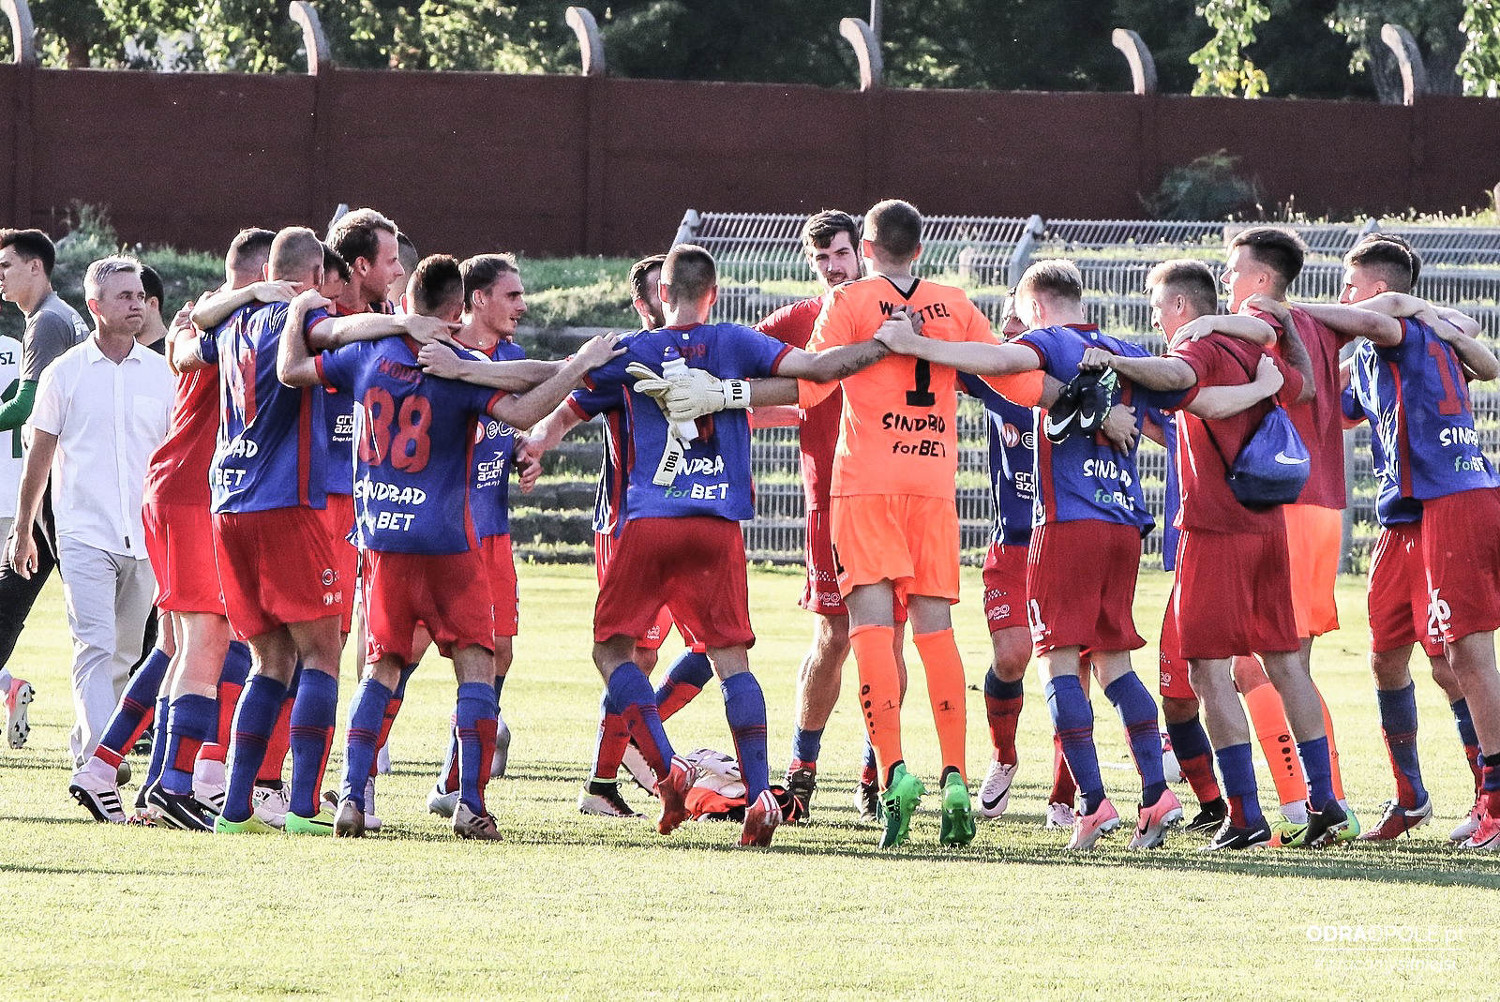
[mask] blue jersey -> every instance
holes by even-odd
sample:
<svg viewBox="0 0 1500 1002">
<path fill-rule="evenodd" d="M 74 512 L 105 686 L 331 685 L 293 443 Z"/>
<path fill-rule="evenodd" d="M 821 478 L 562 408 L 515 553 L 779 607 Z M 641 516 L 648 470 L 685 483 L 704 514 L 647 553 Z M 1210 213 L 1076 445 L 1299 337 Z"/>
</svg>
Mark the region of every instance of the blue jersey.
<svg viewBox="0 0 1500 1002">
<path fill-rule="evenodd" d="M 518 430 L 504 422 L 485 416 L 480 418 L 476 429 L 471 482 L 471 508 L 476 529 L 480 539 L 509 534 L 508 509 L 508 491 Z M 473 348 L 474 353 L 496 361 L 513 361 L 525 358 L 525 350 L 512 340 L 498 342 L 488 353 Z"/>
<path fill-rule="evenodd" d="M 1074 435 L 1056 446 L 1041 434 L 1035 436 L 1037 493 L 1033 511 L 1034 525 L 1089 519 L 1136 526 L 1144 537 L 1152 529 L 1154 521 L 1145 504 L 1139 481 L 1135 449 L 1122 455 L 1100 435 L 1088 438 Z M 1045 372 L 1066 384 L 1078 374 L 1078 365 L 1087 347 L 1102 347 L 1118 355 L 1146 356 L 1150 353 L 1140 346 L 1100 333 L 1094 325 L 1045 327 L 1020 334 L 1012 343 L 1023 344 L 1035 351 Z M 1176 402 L 1182 394 L 1162 395 L 1145 393 L 1123 378 L 1120 382 L 1120 402 L 1134 406 L 1138 430 L 1145 419 L 1145 405 L 1164 407 Z"/>
<path fill-rule="evenodd" d="M 982 379 L 960 372 L 958 377 L 967 392 L 986 406 L 991 490 L 995 513 L 992 542 L 1012 546 L 1026 546 L 1030 542 L 1035 491 L 1035 410 L 1014 403 L 997 393 Z"/>
<path fill-rule="evenodd" d="M 219 362 L 221 418 L 210 474 L 213 512 L 250 512 L 297 506 L 325 509 L 327 450 L 324 432 L 324 391 L 320 388 L 290 388 L 281 383 L 276 374 L 277 353 L 290 308 L 286 303 L 248 305 L 235 313 L 216 333 L 216 351 Z M 307 315 L 305 328 L 310 328 L 328 314 L 316 309 Z"/>
<path fill-rule="evenodd" d="M 687 444 L 683 465 L 673 484 L 663 487 L 651 483 L 669 434 L 667 422 L 653 399 L 632 391 L 623 393 L 623 405 L 629 417 L 630 449 L 625 453 L 627 509 L 624 518 L 713 516 L 741 522 L 754 517 L 748 417 L 744 411 L 731 408 L 698 420 L 698 436 Z M 724 379 L 746 379 L 774 375 L 781 358 L 794 349 L 773 338 L 737 324 L 709 324 L 680 328 L 667 328 L 630 335 L 621 342 L 627 352 L 593 372 L 589 386 L 604 393 L 613 385 L 628 389 L 635 379 L 624 372 L 630 362 L 640 362 L 657 371 L 670 350 L 675 349 L 690 367 L 704 369 Z"/>
<path fill-rule="evenodd" d="M 1377 521 L 1383 527 L 1420 521 L 1422 514 L 1421 502 L 1413 498 L 1405 498 L 1401 496 L 1396 464 L 1387 454 L 1380 436 L 1373 431 L 1378 422 L 1378 415 L 1366 408 L 1362 397 L 1355 392 L 1355 376 L 1351 375 L 1351 384 L 1342 391 L 1341 400 L 1343 413 L 1349 420 L 1369 422 L 1371 426 L 1370 447 L 1373 472 L 1377 481 L 1377 495 L 1375 505 Z M 1362 342 L 1356 352 L 1371 345 Z"/>
<path fill-rule="evenodd" d="M 596 534 L 618 536 L 624 524 L 625 478 L 629 466 L 626 456 L 631 447 L 627 412 L 624 405 L 625 390 L 622 383 L 612 382 L 602 386 L 589 385 L 574 391 L 568 399 L 568 404 L 581 419 L 588 420 L 604 414 L 604 455 L 596 494 L 593 529 Z"/>
<path fill-rule="evenodd" d="M 326 484 L 327 493 L 348 495 L 352 493 L 355 469 L 354 442 L 354 418 L 355 402 L 349 394 L 330 389 L 324 403 L 324 413 L 329 455 Z M 390 315 L 396 311 L 391 301 L 370 302 L 367 312 Z M 352 316 L 361 314 L 347 311 L 335 304 L 329 316 Z"/>
<path fill-rule="evenodd" d="M 476 427 L 501 394 L 494 390 L 426 375 L 417 364 L 415 343 L 401 336 L 350 344 L 321 354 L 316 361 L 322 381 L 356 400 L 355 537 L 362 550 L 439 555 L 465 552 L 479 545 L 469 500 Z"/>
<path fill-rule="evenodd" d="M 1494 487 L 1499 481 L 1481 449 L 1468 396 L 1465 374 L 1452 348 L 1423 323 L 1408 318 L 1402 321 L 1404 337 L 1399 344 L 1383 347 L 1362 341 L 1354 352 L 1351 385 L 1356 401 L 1372 421 L 1372 440 L 1379 439 L 1378 469 L 1383 491 L 1388 477 L 1398 497 L 1422 501 L 1470 490 Z"/>
<path fill-rule="evenodd" d="M 1178 446 L 1175 414 L 1148 406 L 1147 411 L 1149 419 L 1162 429 L 1167 456 L 1166 460 L 1162 538 L 1162 565 L 1164 570 L 1175 571 L 1175 556 L 1180 533 L 1177 523 L 1177 516 L 1181 501 L 1181 495 L 1178 465 Z"/>
</svg>

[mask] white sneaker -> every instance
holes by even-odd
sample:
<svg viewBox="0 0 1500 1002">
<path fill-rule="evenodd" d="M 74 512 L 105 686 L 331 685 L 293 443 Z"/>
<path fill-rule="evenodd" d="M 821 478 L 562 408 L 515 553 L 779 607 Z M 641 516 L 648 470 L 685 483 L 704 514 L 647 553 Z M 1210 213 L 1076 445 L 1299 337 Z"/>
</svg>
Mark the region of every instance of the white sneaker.
<svg viewBox="0 0 1500 1002">
<path fill-rule="evenodd" d="M 375 777 L 368 777 L 364 793 L 364 821 L 365 831 L 370 832 L 379 831 L 382 825 L 382 821 L 375 813 Z"/>
<path fill-rule="evenodd" d="M 493 817 L 487 814 L 483 815 L 476 814 L 460 801 L 456 806 L 452 821 L 453 831 L 459 838 L 490 841 L 500 841 L 501 837 Z"/>
<path fill-rule="evenodd" d="M 227 790 L 227 782 L 225 762 L 200 758 L 195 762 L 192 779 L 193 796 L 202 804 L 216 814 L 222 814 Z"/>
<path fill-rule="evenodd" d="M 1049 829 L 1060 828 L 1072 829 L 1074 821 L 1074 811 L 1070 805 L 1056 802 L 1052 802 L 1047 805 L 1044 815 L 1044 827 Z"/>
<path fill-rule="evenodd" d="M 591 792 L 590 784 L 586 784 L 580 792 L 577 801 L 580 813 L 593 816 L 619 818 L 632 818 L 641 816 L 621 796 L 616 783 L 600 784 L 605 790 L 601 793 Z"/>
<path fill-rule="evenodd" d="M 992 760 L 984 780 L 979 789 L 979 802 L 976 813 L 986 819 L 999 819 L 1007 809 L 1009 796 L 1019 764 L 1004 764 Z"/>
<path fill-rule="evenodd" d="M 1467 816 L 1452 832 L 1449 837 L 1450 841 L 1457 843 L 1463 843 L 1473 836 L 1478 829 L 1484 817 L 1484 810 L 1482 804 L 1482 798 L 1477 797 L 1473 806 Z"/>
<path fill-rule="evenodd" d="M 253 788 L 252 801 L 254 816 L 263 823 L 279 830 L 284 828 L 286 816 L 289 810 L 289 801 L 284 787 L 279 789 L 257 786 Z"/>
<path fill-rule="evenodd" d="M 651 796 L 655 796 L 656 776 L 647 763 L 639 749 L 633 745 L 628 745 L 622 757 L 622 764 L 636 784 L 645 792 Z"/>
<path fill-rule="evenodd" d="M 378 775 L 389 775 L 392 771 L 392 767 L 389 746 L 389 739 L 386 743 L 377 750 L 376 765 Z"/>
<path fill-rule="evenodd" d="M 1280 805 L 1279 810 L 1284 820 L 1294 826 L 1306 826 L 1309 822 L 1306 802 L 1289 803 Z"/>
<path fill-rule="evenodd" d="M 508 752 L 511 741 L 511 732 L 503 718 L 497 715 L 496 743 L 492 759 L 490 778 L 499 779 L 505 776 L 508 759 Z"/>
<path fill-rule="evenodd" d="M 29 735 L 28 707 L 34 697 L 34 689 L 30 683 L 22 679 L 11 677 L 2 693 L 6 722 L 7 740 L 10 747 L 16 749 L 23 747 Z"/>
<path fill-rule="evenodd" d="M 98 759 L 90 759 L 83 767 L 73 774 L 68 789 L 70 794 L 100 823 L 124 824 L 127 819 L 118 789 L 109 777 L 100 776 L 90 766 Z M 108 766 L 101 764 L 106 772 L 114 772 Z"/>
<path fill-rule="evenodd" d="M 440 784 L 436 784 L 427 796 L 427 804 L 430 812 L 445 818 L 453 818 L 459 802 L 459 791 L 445 792 Z"/>
</svg>

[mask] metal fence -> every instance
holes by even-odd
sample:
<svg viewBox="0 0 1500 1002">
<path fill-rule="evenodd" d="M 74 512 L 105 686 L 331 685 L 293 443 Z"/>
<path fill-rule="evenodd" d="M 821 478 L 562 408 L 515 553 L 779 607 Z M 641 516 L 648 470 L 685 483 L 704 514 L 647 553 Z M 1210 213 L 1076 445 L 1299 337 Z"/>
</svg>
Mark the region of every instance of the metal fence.
<svg viewBox="0 0 1500 1002">
<path fill-rule="evenodd" d="M 925 222 L 922 266 L 926 274 L 956 274 L 973 289 L 973 302 L 996 323 L 1007 286 L 1031 260 L 1057 255 L 1073 258 L 1084 277 L 1091 316 L 1104 330 L 1161 351 L 1162 337 L 1150 329 L 1150 309 L 1143 289 L 1147 273 L 1159 261 L 1183 255 L 1217 259 L 1237 224 L 1135 220 L 1044 220 L 1033 218 L 940 217 Z M 1425 265 L 1417 293 L 1462 309 L 1478 319 L 1492 337 L 1500 328 L 1500 228 L 1402 225 L 1379 227 L 1373 220 L 1361 223 L 1295 225 L 1312 254 L 1293 289 L 1294 299 L 1336 300 L 1343 284 L 1339 257 L 1364 234 L 1379 229 L 1402 236 L 1421 252 Z M 797 237 L 805 216 L 688 213 L 677 240 L 701 243 L 715 253 L 724 280 L 716 314 L 722 320 L 753 324 L 780 307 L 814 292 Z M 769 429 L 756 432 L 753 458 L 757 479 L 757 518 L 746 527 L 747 545 L 755 559 L 793 561 L 802 559 L 804 512 L 795 429 Z M 958 499 L 964 555 L 976 560 L 988 542 L 992 514 L 987 485 L 984 413 L 976 401 L 962 400 L 959 413 L 960 459 Z M 1375 486 L 1368 450 L 1368 428 L 1349 432 L 1349 543 L 1345 569 L 1361 569 L 1377 531 L 1373 509 Z M 1482 446 L 1493 461 L 1500 461 L 1500 392 L 1476 388 L 1471 397 Z M 1165 451 L 1144 441 L 1138 459 L 1148 506 L 1160 521 L 1163 506 Z M 1145 540 L 1147 553 L 1160 553 L 1160 527 Z M 803 294 L 784 288 L 788 282 L 807 282 Z M 776 292 L 763 291 L 761 283 L 784 283 Z"/>
</svg>

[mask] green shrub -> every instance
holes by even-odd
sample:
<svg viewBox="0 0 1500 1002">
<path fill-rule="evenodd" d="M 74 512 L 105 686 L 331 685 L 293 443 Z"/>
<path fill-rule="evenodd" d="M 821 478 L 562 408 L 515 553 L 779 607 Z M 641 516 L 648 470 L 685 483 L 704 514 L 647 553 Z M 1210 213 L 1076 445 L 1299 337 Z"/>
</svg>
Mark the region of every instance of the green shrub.
<svg viewBox="0 0 1500 1002">
<path fill-rule="evenodd" d="M 1199 157 L 1187 165 L 1169 169 L 1154 195 L 1141 199 L 1147 211 L 1153 218 L 1169 220 L 1218 220 L 1260 214 L 1260 198 L 1254 184 L 1236 173 L 1238 158 L 1222 150 Z"/>
</svg>

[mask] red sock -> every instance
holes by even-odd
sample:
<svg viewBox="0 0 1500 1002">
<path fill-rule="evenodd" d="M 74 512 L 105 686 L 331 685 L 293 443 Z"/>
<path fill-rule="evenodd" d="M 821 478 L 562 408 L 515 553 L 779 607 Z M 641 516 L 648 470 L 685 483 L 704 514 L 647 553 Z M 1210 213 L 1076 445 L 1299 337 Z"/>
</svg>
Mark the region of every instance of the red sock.
<svg viewBox="0 0 1500 1002">
<path fill-rule="evenodd" d="M 594 760 L 593 778 L 603 782 L 615 782 L 630 738 L 629 729 L 622 715 L 602 710 Z"/>
<path fill-rule="evenodd" d="M 402 700 L 392 697 L 388 702 L 377 739 L 376 747 L 377 751 L 386 745 L 394 722 L 401 706 Z M 371 761 L 370 776 L 374 778 L 377 774 L 378 753 L 376 759 Z"/>
<path fill-rule="evenodd" d="M 1483 771 L 1481 748 L 1476 745 L 1464 745 L 1466 759 L 1474 779 L 1474 787 L 1477 795 L 1482 792 Z"/>
<path fill-rule="evenodd" d="M 673 685 L 670 691 L 658 705 L 658 715 L 663 722 L 688 704 L 703 690 L 699 687 L 679 682 Z"/>
<path fill-rule="evenodd" d="M 257 782 L 278 782 L 282 780 L 285 762 L 290 749 L 290 718 L 294 696 L 288 696 L 283 702 L 271 735 L 267 741 L 266 754 L 257 777 Z"/>
<path fill-rule="evenodd" d="M 1054 733 L 1054 783 L 1049 798 L 1049 803 L 1059 803 L 1072 806 L 1077 792 L 1077 787 L 1062 751 L 1061 739 Z"/>
<path fill-rule="evenodd" d="M 996 762 L 1013 766 L 1019 761 L 1015 740 L 1019 717 L 1024 703 L 1024 695 L 1007 699 L 998 699 L 987 694 L 985 698 L 987 719 Z"/>
<path fill-rule="evenodd" d="M 1211 753 L 1205 753 L 1188 758 L 1179 758 L 1179 766 L 1200 804 L 1207 804 L 1221 798 L 1222 794 L 1215 775 Z"/>
<path fill-rule="evenodd" d="M 218 711 L 217 737 L 215 744 L 227 747 L 233 728 L 233 717 L 241 694 L 243 690 L 243 685 L 230 682 L 220 682 L 217 687 Z"/>
<path fill-rule="evenodd" d="M 485 804 L 485 792 L 490 778 L 497 738 L 498 722 L 495 718 L 487 719 L 481 718 L 476 724 L 480 739 L 480 755 L 478 775 L 478 788 L 481 806 Z"/>
</svg>

